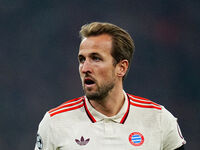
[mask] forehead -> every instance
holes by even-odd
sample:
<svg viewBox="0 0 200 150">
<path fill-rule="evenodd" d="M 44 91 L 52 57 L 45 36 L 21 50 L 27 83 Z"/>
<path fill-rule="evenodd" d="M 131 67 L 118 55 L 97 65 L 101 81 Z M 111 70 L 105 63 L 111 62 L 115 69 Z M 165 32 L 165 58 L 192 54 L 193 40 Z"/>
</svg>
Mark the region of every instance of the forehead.
<svg viewBox="0 0 200 150">
<path fill-rule="evenodd" d="M 102 34 L 102 35 L 95 36 L 91 36 L 84 39 L 82 41 L 80 45 L 79 52 L 79 54 L 84 54 L 96 52 L 97 53 L 110 53 L 112 48 L 112 38 L 111 36 L 106 34 Z"/>
</svg>

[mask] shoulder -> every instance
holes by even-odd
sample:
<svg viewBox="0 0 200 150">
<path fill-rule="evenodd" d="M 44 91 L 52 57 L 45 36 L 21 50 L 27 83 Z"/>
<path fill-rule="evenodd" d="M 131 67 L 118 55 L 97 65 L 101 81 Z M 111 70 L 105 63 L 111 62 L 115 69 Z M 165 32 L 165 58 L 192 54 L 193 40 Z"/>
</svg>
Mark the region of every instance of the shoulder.
<svg viewBox="0 0 200 150">
<path fill-rule="evenodd" d="M 76 110 L 77 110 L 84 106 L 84 97 L 82 97 L 84 96 L 73 99 L 69 100 L 58 106 L 48 111 L 49 116 L 51 117 L 56 116 L 60 114 L 67 113 L 65 112 L 70 112 Z"/>
<path fill-rule="evenodd" d="M 133 106 L 145 109 L 158 110 L 162 110 L 163 108 L 162 106 L 146 98 L 141 97 L 130 94 L 127 93 L 128 97 L 129 97 L 130 105 Z"/>
<path fill-rule="evenodd" d="M 78 98 L 77 98 L 70 100 L 67 101 L 57 107 L 54 108 L 48 111 L 47 111 L 39 125 L 39 133 L 41 133 L 48 131 L 58 130 L 63 127 L 67 125 L 70 125 L 76 122 L 81 120 L 78 118 L 82 118 L 83 114 L 82 112 L 82 108 L 84 105 L 84 97 L 80 97 Z M 81 108 L 81 112 L 80 110 Z M 43 133 L 45 134 L 47 133 Z"/>
<path fill-rule="evenodd" d="M 176 123 L 177 118 L 174 117 L 165 107 L 150 100 L 146 98 L 141 97 L 130 94 L 127 94 L 129 98 L 130 104 L 130 106 L 132 106 L 136 108 L 134 109 L 139 108 L 137 109 L 140 114 L 142 112 L 147 114 L 148 112 L 149 116 L 151 114 L 155 115 L 156 114 L 160 116 L 159 119 L 160 117 L 161 124 L 163 124 L 165 126 L 171 123 L 171 122 L 175 122 Z"/>
</svg>

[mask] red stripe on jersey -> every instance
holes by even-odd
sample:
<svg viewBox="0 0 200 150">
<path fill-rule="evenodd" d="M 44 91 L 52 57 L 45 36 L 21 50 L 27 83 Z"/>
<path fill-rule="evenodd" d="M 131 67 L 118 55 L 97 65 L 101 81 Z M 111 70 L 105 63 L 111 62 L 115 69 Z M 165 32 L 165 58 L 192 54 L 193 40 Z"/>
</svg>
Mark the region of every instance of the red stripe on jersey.
<svg viewBox="0 0 200 150">
<path fill-rule="evenodd" d="M 145 101 L 138 98 L 136 100 L 133 96 L 132 98 L 132 95 L 129 95 L 130 99 L 135 102 L 146 104 L 153 104 L 157 106 L 161 106 L 160 105 L 151 101 L 147 99 Z"/>
<path fill-rule="evenodd" d="M 124 123 L 128 115 L 130 107 L 130 103 L 129 96 L 127 96 L 128 98 L 128 106 L 127 110 L 125 114 L 120 122 L 121 124 L 125 124 Z"/>
<path fill-rule="evenodd" d="M 70 100 L 67 101 L 62 104 L 63 105 L 67 103 L 70 103 L 78 100 L 83 99 L 83 97 L 80 97 Z"/>
<path fill-rule="evenodd" d="M 86 101 L 84 97 L 84 104 L 86 112 L 88 116 L 93 123 L 97 122 L 96 121 L 95 119 L 89 111 L 88 109 L 85 101 Z"/>
<path fill-rule="evenodd" d="M 51 113 L 62 108 L 73 106 L 83 101 L 83 99 L 81 98 L 77 99 L 79 98 L 71 100 L 70 100 L 64 103 L 57 107 L 50 110 L 49 113 Z"/>
<path fill-rule="evenodd" d="M 74 107 L 68 108 L 58 111 L 54 112 L 55 113 L 50 113 L 50 115 L 51 117 L 57 114 L 69 111 L 74 110 L 80 108 L 84 106 L 84 103 L 81 104 Z"/>
<path fill-rule="evenodd" d="M 148 108 L 153 108 L 161 110 L 162 108 L 157 106 L 151 105 L 147 105 L 137 104 L 131 101 L 130 100 L 130 104 L 137 107 Z"/>
<path fill-rule="evenodd" d="M 133 98 L 142 99 L 140 100 L 151 101 L 149 99 L 137 96 L 131 94 L 127 94 Z"/>
</svg>

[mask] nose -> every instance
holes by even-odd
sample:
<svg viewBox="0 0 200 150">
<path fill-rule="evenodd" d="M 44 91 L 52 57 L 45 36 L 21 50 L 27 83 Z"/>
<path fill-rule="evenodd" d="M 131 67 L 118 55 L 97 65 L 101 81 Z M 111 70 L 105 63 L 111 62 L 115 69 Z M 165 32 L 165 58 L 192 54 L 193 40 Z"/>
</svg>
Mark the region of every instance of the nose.
<svg viewBox="0 0 200 150">
<path fill-rule="evenodd" d="M 87 61 L 89 60 L 85 60 L 81 65 L 80 63 L 80 71 L 83 73 L 91 73 L 92 69 L 91 71 L 91 64 Z"/>
</svg>

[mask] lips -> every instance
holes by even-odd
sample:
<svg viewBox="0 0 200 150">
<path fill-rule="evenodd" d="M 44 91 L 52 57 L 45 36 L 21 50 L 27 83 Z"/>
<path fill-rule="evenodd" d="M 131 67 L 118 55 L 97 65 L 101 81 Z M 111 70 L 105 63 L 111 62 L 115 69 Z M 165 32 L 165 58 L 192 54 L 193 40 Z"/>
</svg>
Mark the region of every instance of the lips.
<svg viewBox="0 0 200 150">
<path fill-rule="evenodd" d="M 94 78 L 93 80 L 91 77 L 86 77 L 84 80 L 84 84 L 89 86 L 95 84 Z"/>
<path fill-rule="evenodd" d="M 90 85 L 95 83 L 92 79 L 88 78 L 85 78 L 84 83 Z"/>
<path fill-rule="evenodd" d="M 86 81 L 85 79 L 85 84 L 92 85 L 90 84 L 94 84 L 94 81 L 89 79 L 87 79 Z"/>
</svg>

